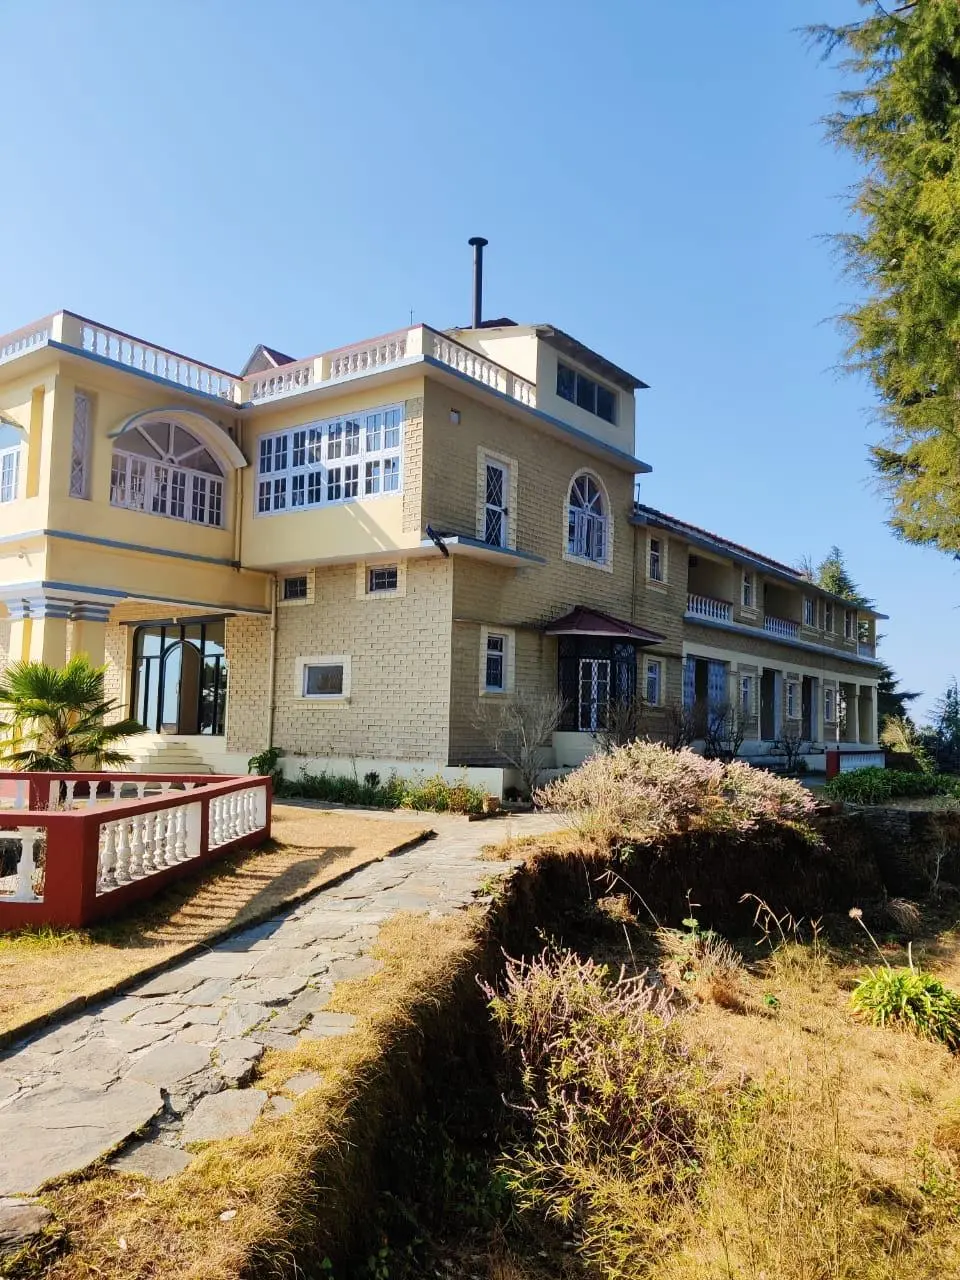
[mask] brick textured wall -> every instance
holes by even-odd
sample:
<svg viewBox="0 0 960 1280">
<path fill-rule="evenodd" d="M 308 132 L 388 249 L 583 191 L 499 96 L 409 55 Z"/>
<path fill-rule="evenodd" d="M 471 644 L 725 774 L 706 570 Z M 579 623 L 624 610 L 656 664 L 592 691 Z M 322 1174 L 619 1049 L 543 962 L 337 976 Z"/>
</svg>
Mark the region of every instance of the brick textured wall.
<svg viewBox="0 0 960 1280">
<path fill-rule="evenodd" d="M 359 756 L 413 760 L 446 760 L 449 718 L 452 581 L 451 561 L 439 559 L 412 559 L 407 564 L 406 595 L 378 600 L 357 600 L 355 564 L 316 568 L 316 604 L 279 610 L 277 646 L 275 744 L 291 754 L 314 756 Z M 298 657 L 343 654 L 351 656 L 351 687 L 348 701 L 314 701 L 295 696 Z M 247 697 L 245 681 L 234 678 L 231 654 L 231 749 L 241 749 L 232 739 L 233 708 Z M 265 726 L 265 719 L 244 706 L 240 723 Z"/>
<path fill-rule="evenodd" d="M 267 747 L 267 730 L 269 715 L 269 672 L 270 618 L 266 616 L 237 615 L 228 619 L 226 625 L 226 650 L 228 665 L 228 688 L 226 738 L 227 750 L 255 754 Z M 282 618 L 288 610 L 280 609 L 277 615 Z"/>
</svg>

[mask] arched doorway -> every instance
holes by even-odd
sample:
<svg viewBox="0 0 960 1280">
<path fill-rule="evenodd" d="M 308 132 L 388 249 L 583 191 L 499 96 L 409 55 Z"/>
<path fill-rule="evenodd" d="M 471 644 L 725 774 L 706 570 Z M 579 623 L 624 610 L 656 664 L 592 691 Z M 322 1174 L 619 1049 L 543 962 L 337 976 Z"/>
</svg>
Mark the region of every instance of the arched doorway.
<svg viewBox="0 0 960 1280">
<path fill-rule="evenodd" d="M 164 622 L 137 626 L 134 636 L 133 674 L 131 715 L 151 731 L 171 734 L 190 735 L 200 734 L 219 735 L 224 734 L 227 687 L 227 666 L 224 645 L 224 619 L 186 623 Z"/>
</svg>

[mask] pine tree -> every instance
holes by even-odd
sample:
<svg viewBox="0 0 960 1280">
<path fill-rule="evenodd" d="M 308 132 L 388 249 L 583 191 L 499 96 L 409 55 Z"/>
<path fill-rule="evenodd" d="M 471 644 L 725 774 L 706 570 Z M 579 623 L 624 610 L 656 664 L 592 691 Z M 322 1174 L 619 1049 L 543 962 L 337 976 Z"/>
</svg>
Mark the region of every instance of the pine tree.
<svg viewBox="0 0 960 1280">
<path fill-rule="evenodd" d="M 830 54 L 838 50 L 853 86 L 838 95 L 838 109 L 826 121 L 829 136 L 839 147 L 853 153 L 866 167 L 851 206 L 859 221 L 856 231 L 836 238 L 849 273 L 866 287 L 866 299 L 842 317 L 849 340 L 847 367 L 867 373 L 878 395 L 885 438 L 870 453 L 891 505 L 890 525 L 903 538 L 953 553 L 960 551 L 960 3 L 956 0 L 923 0 L 888 8 L 869 0 L 858 1 L 870 14 L 857 24 L 811 27 L 808 33 Z"/>
<path fill-rule="evenodd" d="M 862 607 L 868 608 L 872 603 L 861 591 L 847 570 L 844 554 L 839 546 L 835 545 L 830 548 L 826 557 L 817 565 L 813 579 L 822 589 Z"/>
<path fill-rule="evenodd" d="M 877 688 L 877 706 L 878 720 L 881 730 L 888 719 L 909 720 L 909 716 L 907 704 L 915 700 L 920 696 L 919 692 L 906 691 L 899 688 L 899 678 L 886 662 L 880 664 Z"/>
</svg>

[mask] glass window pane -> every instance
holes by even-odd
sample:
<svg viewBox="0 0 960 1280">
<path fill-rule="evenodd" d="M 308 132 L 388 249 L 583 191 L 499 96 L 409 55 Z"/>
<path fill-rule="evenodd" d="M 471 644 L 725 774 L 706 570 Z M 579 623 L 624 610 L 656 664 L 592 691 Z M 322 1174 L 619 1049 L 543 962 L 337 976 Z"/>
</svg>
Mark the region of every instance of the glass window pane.
<svg viewBox="0 0 960 1280">
<path fill-rule="evenodd" d="M 576 376 L 573 370 L 562 363 L 558 363 L 557 378 L 557 395 L 570 402 L 574 402 L 576 393 Z"/>
<path fill-rule="evenodd" d="M 615 423 L 616 396 L 614 392 L 602 385 L 598 384 L 596 390 L 596 415 L 611 423 Z"/>
<path fill-rule="evenodd" d="M 332 665 L 312 665 L 304 668 L 304 696 L 337 696 L 342 694 L 343 688 L 343 666 L 339 664 Z"/>
<path fill-rule="evenodd" d="M 577 385 L 576 402 L 578 406 L 592 412 L 596 412 L 596 400 L 597 384 L 590 379 L 581 374 L 577 374 Z"/>
</svg>

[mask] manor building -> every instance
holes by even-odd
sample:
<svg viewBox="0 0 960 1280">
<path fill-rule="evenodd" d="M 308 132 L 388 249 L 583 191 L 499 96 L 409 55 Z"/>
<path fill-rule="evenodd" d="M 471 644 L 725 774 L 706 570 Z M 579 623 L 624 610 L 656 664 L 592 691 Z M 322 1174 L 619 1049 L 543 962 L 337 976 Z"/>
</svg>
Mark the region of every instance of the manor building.
<svg viewBox="0 0 960 1280">
<path fill-rule="evenodd" d="M 284 750 L 286 769 L 438 771 L 466 766 L 496 791 L 504 770 L 478 726 L 484 706 L 533 691 L 560 691 L 565 713 L 550 746 L 556 768 L 577 764 L 592 748 L 614 702 L 643 693 L 650 731 L 667 735 L 683 707 L 734 705 L 744 723 L 743 751 L 765 755 L 788 732 L 810 744 L 814 768 L 826 744 L 854 752 L 877 744 L 876 613 L 819 591 L 791 568 L 646 504 L 648 465 L 634 456 L 636 378 L 556 327 L 499 320 L 448 331 L 420 325 L 300 360 L 260 345 L 239 373 L 229 373 L 64 310 L 0 339 L 0 657 L 60 663 L 78 651 L 107 666 L 108 692 L 151 731 L 135 745 L 141 765 L 236 771 L 270 743 Z"/>
</svg>

